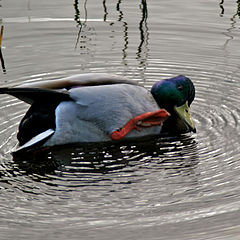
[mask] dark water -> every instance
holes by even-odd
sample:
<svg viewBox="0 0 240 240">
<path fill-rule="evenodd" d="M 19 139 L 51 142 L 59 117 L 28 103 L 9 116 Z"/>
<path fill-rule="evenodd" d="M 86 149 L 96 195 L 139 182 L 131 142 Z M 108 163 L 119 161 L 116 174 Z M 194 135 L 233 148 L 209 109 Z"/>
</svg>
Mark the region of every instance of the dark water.
<svg viewBox="0 0 240 240">
<path fill-rule="evenodd" d="M 74 74 L 88 72 L 104 72 L 127 76 L 132 79 L 139 80 L 149 89 L 156 80 L 181 74 L 185 74 L 192 79 L 196 87 L 196 98 L 192 106 L 192 113 L 196 123 L 197 133 L 178 137 L 153 139 L 135 143 L 99 145 L 79 145 L 54 148 L 41 153 L 13 158 L 10 153 L 16 143 L 16 132 L 19 121 L 27 109 L 26 105 L 8 96 L 0 96 L 0 239 L 157 239 L 240 239 L 240 155 L 239 151 L 240 91 L 239 79 L 240 73 L 240 37 L 239 4 L 234 0 L 225 1 L 201 0 L 194 1 L 186 0 L 116 1 L 75 1 L 0 0 L 0 17 L 4 30 L 2 50 L 6 70 L 6 74 L 0 73 L 1 86 L 18 84 L 28 81 L 49 80 Z"/>
</svg>

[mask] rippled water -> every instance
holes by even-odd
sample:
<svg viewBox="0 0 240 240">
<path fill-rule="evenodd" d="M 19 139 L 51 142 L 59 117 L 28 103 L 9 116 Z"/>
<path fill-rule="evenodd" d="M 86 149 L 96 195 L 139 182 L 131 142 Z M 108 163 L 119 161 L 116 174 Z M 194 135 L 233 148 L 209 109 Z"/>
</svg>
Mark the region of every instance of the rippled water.
<svg viewBox="0 0 240 240">
<path fill-rule="evenodd" d="M 75 1 L 0 0 L 0 16 L 4 30 L 2 49 L 7 74 L 0 73 L 1 86 L 18 84 L 29 81 L 49 80 L 84 72 L 100 72 L 115 73 L 140 81 L 149 89 L 156 80 L 181 74 L 185 74 L 193 80 L 196 88 L 196 98 L 192 105 L 192 113 L 196 123 L 197 133 L 168 138 L 159 138 L 123 144 L 81 145 L 58 147 L 34 154 L 12 157 L 11 151 L 16 144 L 16 129 L 28 106 L 9 96 L 0 96 L 0 147 L 0 239 L 198 239 L 240 239 L 240 170 L 239 153 L 240 91 L 239 86 L 240 66 L 239 62 L 240 50 L 239 44 L 240 40 L 239 5 L 235 0 L 217 2 L 212 0 L 184 1 L 138 1 Z"/>
</svg>

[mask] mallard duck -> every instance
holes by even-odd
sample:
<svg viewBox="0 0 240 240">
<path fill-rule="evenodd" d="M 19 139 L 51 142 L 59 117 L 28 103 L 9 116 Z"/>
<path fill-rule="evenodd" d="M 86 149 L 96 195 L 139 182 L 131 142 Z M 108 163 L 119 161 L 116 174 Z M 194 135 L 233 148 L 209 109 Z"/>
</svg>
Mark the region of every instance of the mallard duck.
<svg viewBox="0 0 240 240">
<path fill-rule="evenodd" d="M 137 138 L 154 135 L 158 135 L 162 133 L 178 134 L 191 131 L 195 132 L 195 127 L 189 111 L 189 107 L 193 100 L 195 95 L 194 85 L 190 79 L 184 76 L 179 76 L 157 82 L 153 85 L 150 91 L 137 83 L 118 76 L 105 74 L 81 74 L 62 79 L 23 84 L 19 86 L 10 88 L 0 88 L 0 94 L 9 94 L 31 105 L 25 116 L 21 120 L 17 136 L 19 143 L 19 150 L 27 149 L 36 146 L 50 146 L 81 142 L 97 142 L 118 141 L 124 139 Z"/>
</svg>

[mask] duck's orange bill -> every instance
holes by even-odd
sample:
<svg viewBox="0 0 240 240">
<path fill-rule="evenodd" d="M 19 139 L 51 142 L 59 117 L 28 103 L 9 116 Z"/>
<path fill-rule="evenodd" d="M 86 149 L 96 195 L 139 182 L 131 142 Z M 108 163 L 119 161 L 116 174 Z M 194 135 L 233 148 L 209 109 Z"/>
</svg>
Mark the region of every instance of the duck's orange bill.
<svg viewBox="0 0 240 240">
<path fill-rule="evenodd" d="M 162 125 L 163 123 L 170 115 L 165 109 L 161 109 L 153 112 L 147 112 L 137 116 L 131 119 L 120 129 L 113 132 L 112 132 L 110 136 L 112 140 L 120 140 L 123 138 L 130 132 L 134 129 L 138 130 L 139 131 L 143 128 L 154 127 L 152 126 Z"/>
</svg>

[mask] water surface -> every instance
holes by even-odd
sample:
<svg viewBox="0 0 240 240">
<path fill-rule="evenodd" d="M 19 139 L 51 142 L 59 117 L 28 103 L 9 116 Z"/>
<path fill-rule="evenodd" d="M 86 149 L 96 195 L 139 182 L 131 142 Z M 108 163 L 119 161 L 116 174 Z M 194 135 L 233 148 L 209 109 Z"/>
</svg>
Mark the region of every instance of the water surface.
<svg viewBox="0 0 240 240">
<path fill-rule="evenodd" d="M 7 239 L 179 239 L 240 239 L 240 188 L 239 135 L 240 105 L 239 84 L 240 68 L 239 59 L 240 53 L 239 42 L 240 38 L 239 3 L 232 0 L 218 2 L 211 0 L 153 1 L 100 1 L 86 0 L 82 2 L 74 1 L 0 0 L 0 17 L 4 30 L 2 45 L 2 52 L 5 63 L 6 73 L 0 72 L 0 78 L 2 86 L 14 85 L 29 81 L 50 80 L 75 74 L 89 72 L 101 72 L 114 73 L 141 82 L 149 89 L 156 80 L 183 74 L 192 79 L 196 87 L 196 98 L 192 105 L 192 113 L 196 123 L 197 133 L 167 138 L 157 138 L 145 141 L 122 144 L 79 145 L 52 148 L 38 154 L 12 157 L 11 151 L 17 143 L 16 136 L 17 127 L 28 106 L 9 96 L 0 96 L 0 192 L 0 239 Z"/>
</svg>

